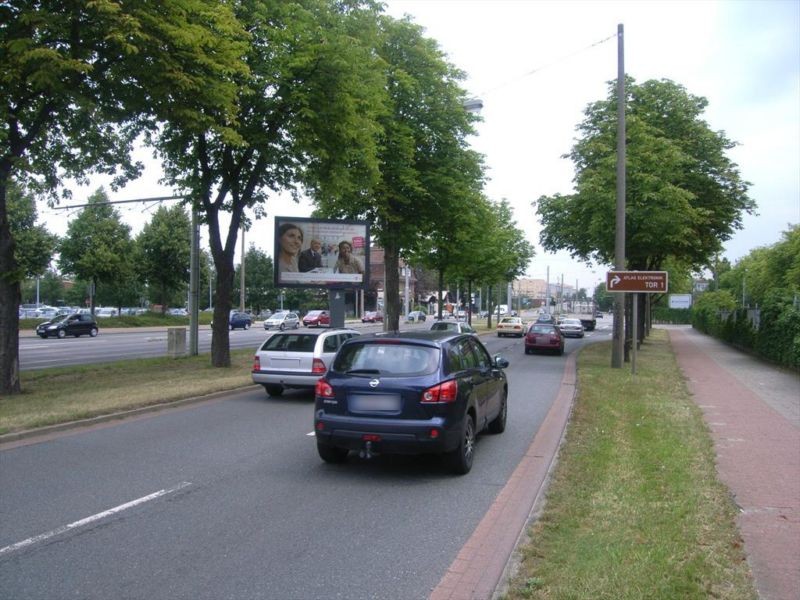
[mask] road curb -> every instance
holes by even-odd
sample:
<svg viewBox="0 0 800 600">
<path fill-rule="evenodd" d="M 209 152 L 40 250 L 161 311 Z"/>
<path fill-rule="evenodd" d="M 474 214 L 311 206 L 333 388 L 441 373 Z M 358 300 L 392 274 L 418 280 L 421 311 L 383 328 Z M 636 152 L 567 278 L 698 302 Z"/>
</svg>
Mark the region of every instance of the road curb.
<svg viewBox="0 0 800 600">
<path fill-rule="evenodd" d="M 577 357 L 578 353 L 569 354 L 557 396 L 525 454 L 507 482 L 438 584 L 431 592 L 428 600 L 486 600 L 504 594 L 508 579 L 514 574 L 517 562 L 514 555 L 519 545 L 525 538 L 528 527 L 540 511 L 551 473 L 561 447 L 572 410 L 577 389 Z"/>
<path fill-rule="evenodd" d="M 114 422 L 120 422 L 133 417 L 144 416 L 148 414 L 181 407 L 188 405 L 217 400 L 224 396 L 251 390 L 260 387 L 256 384 L 247 384 L 247 385 L 211 393 L 209 394 L 160 403 L 138 408 L 110 413 L 105 415 L 42 427 L 13 432 L 0 435 L 0 449 L 17 446 L 17 442 L 25 442 L 32 443 L 49 439 L 68 431 L 85 429 Z"/>
</svg>

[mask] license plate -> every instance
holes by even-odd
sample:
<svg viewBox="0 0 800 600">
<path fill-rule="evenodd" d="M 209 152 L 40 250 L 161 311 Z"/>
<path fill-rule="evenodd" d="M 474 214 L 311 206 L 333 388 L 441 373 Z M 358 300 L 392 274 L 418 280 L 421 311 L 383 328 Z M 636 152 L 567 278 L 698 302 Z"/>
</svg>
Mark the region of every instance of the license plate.
<svg viewBox="0 0 800 600">
<path fill-rule="evenodd" d="M 359 394 L 349 396 L 348 401 L 350 410 L 354 412 L 398 412 L 400 408 L 400 398 L 398 395 L 384 394 Z"/>
<path fill-rule="evenodd" d="M 300 359 L 288 359 L 272 358 L 270 361 L 270 365 L 275 368 L 290 369 L 296 369 L 300 367 Z"/>
</svg>

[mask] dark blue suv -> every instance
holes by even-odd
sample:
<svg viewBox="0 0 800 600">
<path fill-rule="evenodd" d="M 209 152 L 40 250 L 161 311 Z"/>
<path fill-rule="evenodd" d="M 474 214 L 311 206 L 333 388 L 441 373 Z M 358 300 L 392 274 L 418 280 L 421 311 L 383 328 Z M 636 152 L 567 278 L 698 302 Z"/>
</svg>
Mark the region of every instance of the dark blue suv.
<svg viewBox="0 0 800 600">
<path fill-rule="evenodd" d="M 352 449 L 367 458 L 381 453 L 394 454 L 442 453 L 453 472 L 465 475 L 472 467 L 477 434 L 484 429 L 501 434 L 506 426 L 508 386 L 504 369 L 510 363 L 499 355 L 492 357 L 476 336 L 445 331 L 413 331 L 352 338 L 342 345 L 325 376 L 318 381 L 315 391 L 315 430 L 319 455 L 325 462 L 343 462 Z"/>
</svg>

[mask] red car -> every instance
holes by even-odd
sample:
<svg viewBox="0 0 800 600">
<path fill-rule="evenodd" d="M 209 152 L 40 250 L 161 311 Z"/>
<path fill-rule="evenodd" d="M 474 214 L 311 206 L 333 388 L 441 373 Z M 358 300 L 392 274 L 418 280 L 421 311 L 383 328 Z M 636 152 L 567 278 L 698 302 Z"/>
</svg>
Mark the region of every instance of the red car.
<svg viewBox="0 0 800 600">
<path fill-rule="evenodd" d="M 368 323 L 383 322 L 384 318 L 382 312 L 378 311 L 369 311 L 365 312 L 362 318 L 362 323 Z"/>
<path fill-rule="evenodd" d="M 302 318 L 303 325 L 307 327 L 311 327 L 330 326 L 330 313 L 326 310 L 314 310 L 309 312 Z"/>
<path fill-rule="evenodd" d="M 551 323 L 544 323 L 536 322 L 529 327 L 524 337 L 525 349 L 525 354 L 530 354 L 537 350 L 546 350 L 553 351 L 560 355 L 564 354 L 565 339 L 559 327 Z"/>
</svg>

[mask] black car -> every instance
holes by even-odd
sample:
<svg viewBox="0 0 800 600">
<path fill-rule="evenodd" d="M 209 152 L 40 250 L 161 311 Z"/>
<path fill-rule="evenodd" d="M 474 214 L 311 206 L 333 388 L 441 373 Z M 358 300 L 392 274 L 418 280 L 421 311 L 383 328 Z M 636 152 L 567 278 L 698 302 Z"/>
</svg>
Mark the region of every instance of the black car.
<svg viewBox="0 0 800 600">
<path fill-rule="evenodd" d="M 476 436 L 483 429 L 502 434 L 506 426 L 508 386 L 504 369 L 510 363 L 499 355 L 492 357 L 476 336 L 445 331 L 413 331 L 362 336 L 348 340 L 341 347 L 326 374 L 317 383 L 315 391 L 315 430 L 319 455 L 326 462 L 343 462 L 351 449 L 368 458 L 381 453 L 394 454 L 443 453 L 449 467 L 458 474 L 468 473 L 472 467 Z"/>
<path fill-rule="evenodd" d="M 53 320 L 41 323 L 36 328 L 36 333 L 42 338 L 53 336 L 60 338 L 68 336 L 80 337 L 82 335 L 97 336 L 99 329 L 96 322 L 91 314 L 72 314 L 60 317 Z"/>
</svg>

